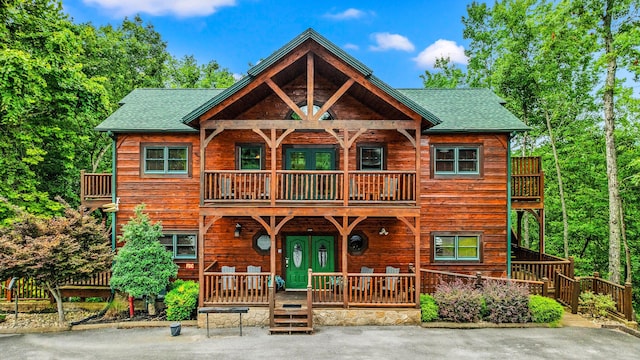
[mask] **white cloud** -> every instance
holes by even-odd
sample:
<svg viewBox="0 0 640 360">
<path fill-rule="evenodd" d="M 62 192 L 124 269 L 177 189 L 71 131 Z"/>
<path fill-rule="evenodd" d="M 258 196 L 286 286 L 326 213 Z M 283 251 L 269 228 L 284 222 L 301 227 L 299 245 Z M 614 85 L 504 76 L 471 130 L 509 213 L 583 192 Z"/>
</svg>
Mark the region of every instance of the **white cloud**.
<svg viewBox="0 0 640 360">
<path fill-rule="evenodd" d="M 359 50 L 359 46 L 355 44 L 351 43 L 348 43 L 344 45 L 343 48 L 353 50 Z"/>
<path fill-rule="evenodd" d="M 343 20 L 356 19 L 364 17 L 367 14 L 363 11 L 358 9 L 352 8 L 350 8 L 342 12 L 336 13 L 328 13 L 324 15 L 324 17 L 335 20 Z"/>
<path fill-rule="evenodd" d="M 426 68 L 433 67 L 437 58 L 450 58 L 451 62 L 466 65 L 468 61 L 468 59 L 464 52 L 464 47 L 461 45 L 457 45 L 457 43 L 449 40 L 440 39 L 430 45 L 421 52 L 413 60 L 422 68 Z"/>
<path fill-rule="evenodd" d="M 410 52 L 415 50 L 414 46 L 407 37 L 397 34 L 391 34 L 386 32 L 384 33 L 377 33 L 371 34 L 376 43 L 375 47 L 374 45 L 370 46 L 370 50 L 378 51 L 397 50 L 406 51 Z"/>
<path fill-rule="evenodd" d="M 115 16 L 129 16 L 138 13 L 145 13 L 156 16 L 165 15 L 174 15 L 180 17 L 187 17 L 206 16 L 215 12 L 220 8 L 226 6 L 234 6 L 237 0 L 82 0 L 87 4 L 94 5 L 114 12 Z"/>
</svg>

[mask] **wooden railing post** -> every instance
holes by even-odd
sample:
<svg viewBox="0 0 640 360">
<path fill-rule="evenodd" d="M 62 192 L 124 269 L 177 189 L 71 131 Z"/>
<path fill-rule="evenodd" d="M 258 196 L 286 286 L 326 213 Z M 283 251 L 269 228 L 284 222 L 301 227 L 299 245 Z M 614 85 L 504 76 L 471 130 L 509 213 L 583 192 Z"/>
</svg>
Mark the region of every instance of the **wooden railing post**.
<svg viewBox="0 0 640 360">
<path fill-rule="evenodd" d="M 569 262 L 568 274 L 565 275 L 569 276 L 567 277 L 574 278 L 574 271 L 575 267 L 574 258 L 573 256 L 569 256 L 568 258 Z"/>
<path fill-rule="evenodd" d="M 543 277 L 542 279 L 543 283 L 542 290 L 542 296 L 547 297 L 548 295 L 549 284 L 549 280 L 547 277 Z"/>
<path fill-rule="evenodd" d="M 624 312 L 625 318 L 629 321 L 634 321 L 632 301 L 632 285 L 629 281 L 625 283 L 623 299 L 624 297 Z"/>
<path fill-rule="evenodd" d="M 312 268 L 309 268 L 308 271 L 307 297 L 307 315 L 308 320 L 307 321 L 307 326 L 310 328 L 314 327 L 313 326 L 313 311 L 312 306 L 313 302 L 312 297 Z"/>
<path fill-rule="evenodd" d="M 482 281 L 483 281 L 482 277 L 481 272 L 476 272 L 476 274 L 475 285 L 476 289 L 482 289 L 483 285 Z"/>
<path fill-rule="evenodd" d="M 269 308 L 270 328 L 276 327 L 275 326 L 274 316 L 275 308 L 275 292 L 276 294 L 275 288 L 276 284 L 275 280 L 275 273 L 271 273 L 270 276 L 271 280 L 269 284 Z"/>
<path fill-rule="evenodd" d="M 562 291 L 559 285 L 560 283 L 560 278 L 559 273 L 561 272 L 557 269 L 555 269 L 554 274 L 554 283 L 555 285 L 553 299 L 556 300 L 558 299 L 560 291 Z"/>
<path fill-rule="evenodd" d="M 581 292 L 579 279 L 573 279 L 571 282 L 571 291 L 572 289 L 571 298 L 571 306 L 572 314 L 577 314 L 578 310 L 579 302 L 579 297 Z"/>
</svg>

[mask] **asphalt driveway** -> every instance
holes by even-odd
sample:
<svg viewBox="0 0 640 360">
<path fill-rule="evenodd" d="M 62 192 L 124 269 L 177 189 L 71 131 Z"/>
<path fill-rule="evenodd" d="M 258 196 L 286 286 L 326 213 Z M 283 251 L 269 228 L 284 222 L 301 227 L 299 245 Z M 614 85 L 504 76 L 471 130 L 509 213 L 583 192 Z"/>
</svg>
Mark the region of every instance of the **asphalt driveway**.
<svg viewBox="0 0 640 360">
<path fill-rule="evenodd" d="M 106 329 L 37 334 L 0 335 L 0 359 L 236 359 L 415 359 L 419 358 L 446 359 L 640 359 L 640 339 L 617 330 L 569 327 L 553 329 L 545 328 L 503 329 L 425 329 L 420 327 L 405 326 L 401 327 L 320 327 L 314 335 L 269 335 L 266 328 L 245 327 L 242 338 L 238 336 L 238 329 L 212 329 L 210 339 L 206 335 L 206 330 L 193 327 L 183 327 L 181 336 L 171 337 L 169 328 L 123 329 Z"/>
</svg>

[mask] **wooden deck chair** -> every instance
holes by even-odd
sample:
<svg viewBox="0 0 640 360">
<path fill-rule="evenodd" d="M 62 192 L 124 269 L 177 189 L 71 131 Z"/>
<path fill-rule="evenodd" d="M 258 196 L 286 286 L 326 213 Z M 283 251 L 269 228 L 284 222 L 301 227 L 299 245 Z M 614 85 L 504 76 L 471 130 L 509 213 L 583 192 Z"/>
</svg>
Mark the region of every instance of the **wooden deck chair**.
<svg viewBox="0 0 640 360">
<path fill-rule="evenodd" d="M 358 186 L 355 179 L 351 178 L 349 181 L 349 199 L 354 200 L 363 200 L 364 198 L 363 194 L 360 193 Z"/>
<path fill-rule="evenodd" d="M 247 288 L 249 291 L 258 290 L 261 288 L 260 276 L 254 275 L 249 275 L 247 278 Z M 260 273 L 261 271 L 261 266 L 254 266 L 250 265 L 248 266 L 247 267 L 247 273 Z"/>
<path fill-rule="evenodd" d="M 397 276 L 388 276 L 386 277 L 385 278 L 385 285 L 382 289 L 389 291 L 394 291 L 396 290 L 399 277 Z M 386 269 L 386 274 L 399 274 L 400 272 L 400 268 L 396 268 L 391 266 L 387 266 Z"/>
<path fill-rule="evenodd" d="M 397 196 L 398 184 L 398 179 L 396 178 L 385 177 L 383 181 L 383 185 L 382 192 L 379 197 L 383 200 L 395 200 Z"/>
<path fill-rule="evenodd" d="M 234 290 L 235 288 L 235 275 L 222 275 L 221 280 L 222 290 L 225 291 L 230 290 Z M 222 266 L 221 268 L 221 272 L 224 273 L 235 273 L 235 267 L 226 266 Z"/>
<path fill-rule="evenodd" d="M 369 289 L 370 287 L 371 281 L 371 277 L 367 276 L 365 277 L 360 277 L 358 283 L 355 287 L 354 285 L 354 290 L 364 291 Z M 363 274 L 372 274 L 374 273 L 374 269 L 366 266 L 362 266 L 360 272 Z"/>
<path fill-rule="evenodd" d="M 267 176 L 264 180 L 264 187 L 263 191 L 259 194 L 259 198 L 262 199 L 270 199 L 270 178 L 268 177 Z"/>
<path fill-rule="evenodd" d="M 224 177 L 220 179 L 220 198 L 223 199 L 232 199 L 234 198 L 234 194 L 232 188 L 232 179 L 230 178 Z"/>
</svg>

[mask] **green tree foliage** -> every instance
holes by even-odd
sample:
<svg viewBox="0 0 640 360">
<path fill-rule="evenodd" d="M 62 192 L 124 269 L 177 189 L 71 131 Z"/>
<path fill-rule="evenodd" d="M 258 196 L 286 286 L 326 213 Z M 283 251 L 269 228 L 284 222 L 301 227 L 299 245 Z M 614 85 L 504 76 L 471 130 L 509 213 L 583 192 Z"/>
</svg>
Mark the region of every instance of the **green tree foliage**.
<svg viewBox="0 0 640 360">
<path fill-rule="evenodd" d="M 87 76 L 83 71 L 79 55 L 83 53 L 82 42 L 76 28 L 62 12 L 59 1 L 37 0 L 8 0 L 0 8 L 0 180 L 0 195 L 33 213 L 50 214 L 60 211 L 62 206 L 51 199 L 57 196 L 76 200 L 79 169 L 87 166 L 92 143 L 99 136 L 92 129 L 107 113 L 107 100 L 102 78 Z M 0 221 L 12 215 L 6 206 L 0 205 Z"/>
<path fill-rule="evenodd" d="M 84 280 L 95 274 L 110 269 L 112 254 L 107 233 L 103 225 L 94 218 L 63 203 L 64 215 L 48 218 L 37 216 L 13 207 L 18 216 L 11 225 L 0 229 L 0 279 L 14 277 L 35 279 L 37 283 L 45 286 L 56 299 L 60 324 L 66 320 L 59 287 L 72 278 L 76 280 Z"/>
<path fill-rule="evenodd" d="M 458 88 L 466 85 L 464 72 L 453 63 L 451 62 L 450 58 L 437 58 L 434 65 L 434 71 L 425 70 L 425 74 L 419 76 L 423 79 L 423 84 L 425 88 Z"/>
<path fill-rule="evenodd" d="M 151 306 L 149 312 L 154 315 L 155 311 L 154 304 L 156 295 L 165 289 L 169 284 L 169 280 L 177 275 L 178 267 L 172 260 L 172 255 L 158 240 L 162 235 L 162 227 L 160 223 L 152 224 L 147 214 L 143 213 L 144 205 L 138 205 L 134 211 L 135 216 L 123 226 L 123 235 L 118 239 L 126 244 L 119 250 L 112 268 L 111 287 L 129 294 L 134 297 L 147 296 L 150 300 Z"/>
<path fill-rule="evenodd" d="M 197 61 L 193 55 L 186 55 L 181 59 L 170 58 L 167 63 L 166 76 L 165 82 L 167 87 L 176 88 L 226 88 L 232 85 L 235 81 L 232 74 L 226 69 L 222 69 L 217 62 L 213 60 L 206 64 L 198 65 Z"/>
</svg>

